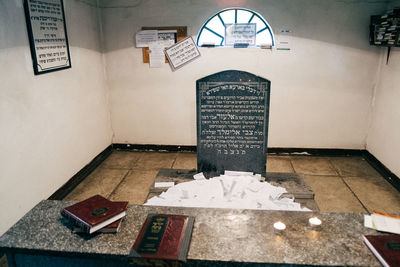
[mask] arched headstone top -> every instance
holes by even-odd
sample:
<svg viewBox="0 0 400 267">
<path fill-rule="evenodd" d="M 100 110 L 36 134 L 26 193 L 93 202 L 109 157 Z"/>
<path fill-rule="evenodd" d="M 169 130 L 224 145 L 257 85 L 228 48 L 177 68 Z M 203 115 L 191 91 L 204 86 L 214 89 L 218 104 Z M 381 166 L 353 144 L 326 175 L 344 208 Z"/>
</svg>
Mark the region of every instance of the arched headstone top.
<svg viewBox="0 0 400 267">
<path fill-rule="evenodd" d="M 227 70 L 207 76 L 196 81 L 197 111 L 197 140 L 198 162 L 198 172 L 205 172 L 209 176 L 221 174 L 226 170 L 251 172 L 266 175 L 266 162 L 268 127 L 270 90 L 270 81 L 250 73 L 236 70 Z"/>
<path fill-rule="evenodd" d="M 196 81 L 199 82 L 205 81 L 208 82 L 221 82 L 225 81 L 236 82 L 265 82 L 269 84 L 271 82 L 270 81 L 266 79 L 248 72 L 237 70 L 226 70 L 220 72 L 209 75 L 198 80 Z"/>
</svg>

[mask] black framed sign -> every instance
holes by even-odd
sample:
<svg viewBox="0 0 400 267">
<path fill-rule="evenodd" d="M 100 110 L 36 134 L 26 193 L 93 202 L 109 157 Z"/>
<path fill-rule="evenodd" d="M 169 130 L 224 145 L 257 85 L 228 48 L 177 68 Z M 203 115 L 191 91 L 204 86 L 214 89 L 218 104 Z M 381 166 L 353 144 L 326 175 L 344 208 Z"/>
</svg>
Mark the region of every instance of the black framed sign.
<svg viewBox="0 0 400 267">
<path fill-rule="evenodd" d="M 63 0 L 25 0 L 24 4 L 26 20 L 34 71 L 36 75 L 58 70 L 69 68 L 71 68 L 71 64 L 65 19 L 63 3 Z"/>
</svg>

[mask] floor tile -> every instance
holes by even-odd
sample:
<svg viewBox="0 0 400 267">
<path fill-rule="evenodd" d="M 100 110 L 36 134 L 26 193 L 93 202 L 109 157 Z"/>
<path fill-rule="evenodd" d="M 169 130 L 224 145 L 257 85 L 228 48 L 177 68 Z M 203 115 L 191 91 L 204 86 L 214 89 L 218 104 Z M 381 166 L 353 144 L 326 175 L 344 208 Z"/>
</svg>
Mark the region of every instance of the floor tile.
<svg viewBox="0 0 400 267">
<path fill-rule="evenodd" d="M 190 170 L 193 169 L 197 169 L 197 153 L 187 152 L 181 152 L 183 153 L 178 153 L 175 161 L 173 165 L 173 168 L 176 169 L 186 169 Z"/>
<path fill-rule="evenodd" d="M 360 177 L 369 176 L 380 177 L 380 174 L 372 167 L 369 164 L 366 160 L 361 157 L 341 157 L 337 158 L 330 158 L 330 160 L 333 165 L 338 171 L 340 175 L 345 177 L 352 176 Z"/>
<path fill-rule="evenodd" d="M 133 167 L 135 163 L 143 154 L 142 152 L 119 151 L 113 151 L 111 155 L 101 164 L 101 167 L 108 168 L 110 168 L 129 169 Z"/>
<path fill-rule="evenodd" d="M 366 211 L 358 200 L 354 195 L 349 189 L 340 177 L 332 176 L 321 176 L 305 175 L 306 180 L 313 190 L 315 194 L 315 200 L 321 212 L 359 212 L 366 213 Z"/>
<path fill-rule="evenodd" d="M 89 176 L 74 189 L 64 200 L 69 200 L 80 201 L 90 197 L 94 195 L 99 194 L 104 197 L 108 198 L 109 196 L 129 171 L 124 169 L 116 169 L 98 168 L 89 175 Z"/>
<path fill-rule="evenodd" d="M 357 196 L 369 212 L 380 211 L 390 213 L 400 213 L 400 193 L 388 182 L 382 177 L 346 177 L 344 179 L 351 189 Z"/>
<path fill-rule="evenodd" d="M 172 168 L 172 166 L 177 156 L 177 153 L 159 152 L 150 152 L 146 153 L 143 153 L 134 166 L 134 169 L 145 170 L 157 170 L 161 168 Z"/>
<path fill-rule="evenodd" d="M 329 158 L 319 157 L 309 157 L 299 156 L 297 157 L 291 157 L 291 161 L 293 166 L 296 173 L 311 175 L 330 175 L 334 176 L 338 174 L 337 173 L 332 165 L 329 160 Z"/>
<path fill-rule="evenodd" d="M 130 204 L 143 204 L 146 200 L 149 193 L 149 189 L 153 184 L 158 171 L 154 170 L 133 170 L 128 174 L 111 195 L 110 199 L 114 201 L 129 201 Z"/>
<path fill-rule="evenodd" d="M 293 173 L 294 171 L 290 159 L 287 157 L 267 156 L 267 172 L 278 172 Z"/>
</svg>

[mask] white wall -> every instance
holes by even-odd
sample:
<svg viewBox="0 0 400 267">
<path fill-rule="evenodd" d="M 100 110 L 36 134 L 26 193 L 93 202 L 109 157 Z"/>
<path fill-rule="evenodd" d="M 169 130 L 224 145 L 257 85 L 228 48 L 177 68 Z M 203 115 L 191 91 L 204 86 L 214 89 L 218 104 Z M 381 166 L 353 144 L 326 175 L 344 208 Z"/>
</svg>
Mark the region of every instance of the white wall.
<svg viewBox="0 0 400 267">
<path fill-rule="evenodd" d="M 367 150 L 371 153 L 397 176 L 400 177 L 400 161 L 398 155 L 398 151 L 400 151 L 400 71 L 400 48 L 392 48 L 391 51 L 388 64 L 386 64 L 387 48 L 381 48 L 381 69 L 373 103 L 373 107 L 372 122 L 367 141 Z M 393 1 L 389 7 L 400 6 L 400 1 Z"/>
<path fill-rule="evenodd" d="M 386 8 L 387 1 L 372 1 L 268 0 L 226 0 L 222 1 L 208 0 L 204 1 L 158 0 L 118 0 L 114 1 L 101 1 L 105 53 L 110 96 L 112 123 L 115 135 L 113 143 L 196 145 L 196 124 L 195 81 L 207 75 L 227 69 L 235 69 L 247 71 L 271 80 L 271 99 L 269 147 L 339 148 L 361 149 L 365 147 L 371 109 L 370 105 L 376 80 L 380 49 L 369 45 L 368 30 L 370 15 L 382 13 Z M 188 26 L 189 34 L 195 38 L 202 24 L 215 13 L 224 8 L 238 5 L 261 13 L 276 33 L 280 28 L 293 30 L 292 51 L 274 51 L 257 49 L 205 48 L 199 49 L 203 57 L 173 73 L 167 64 L 159 69 L 150 69 L 148 64 L 142 64 L 142 50 L 134 47 L 134 33 L 143 26 Z"/>
<path fill-rule="evenodd" d="M 111 143 L 112 134 L 108 106 L 108 98 L 99 39 L 98 12 L 96 8 L 77 0 L 64 1 L 68 34 L 70 46 L 72 68 L 65 70 L 34 76 L 26 27 L 22 0 L 0 0 L 0 125 L 1 129 L 0 150 L 0 214 L 2 214 L 0 222 L 0 235 L 36 204 L 41 200 L 46 199 L 88 163 Z"/>
</svg>

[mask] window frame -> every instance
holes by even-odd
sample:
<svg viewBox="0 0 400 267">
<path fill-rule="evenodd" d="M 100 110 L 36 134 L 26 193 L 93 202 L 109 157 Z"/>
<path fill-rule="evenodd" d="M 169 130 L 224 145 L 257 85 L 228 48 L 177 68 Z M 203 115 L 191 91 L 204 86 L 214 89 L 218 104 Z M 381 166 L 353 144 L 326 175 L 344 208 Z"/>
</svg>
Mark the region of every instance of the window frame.
<svg viewBox="0 0 400 267">
<path fill-rule="evenodd" d="M 218 47 L 232 47 L 224 45 L 225 40 L 225 36 L 223 36 L 218 33 L 214 30 L 207 27 L 207 25 L 210 21 L 216 17 L 218 17 L 224 27 L 228 24 L 233 24 L 231 23 L 225 23 L 223 19 L 220 14 L 227 11 L 232 10 L 236 11 L 235 12 L 235 19 L 234 23 L 238 23 L 238 10 L 249 12 L 251 13 L 250 20 L 246 23 L 251 23 L 251 22 L 256 16 L 258 18 L 265 24 L 264 27 L 256 32 L 256 36 L 260 33 L 265 32 L 263 31 L 268 30 L 269 33 L 271 38 L 271 46 L 274 47 L 275 45 L 275 38 L 272 29 L 266 20 L 258 13 L 252 10 L 244 8 L 234 7 L 230 7 L 232 8 L 227 8 L 220 11 L 216 13 L 207 20 L 202 26 L 199 31 L 198 36 L 197 34 L 196 45 L 199 47 L 205 47 L 208 45 L 203 45 L 199 46 L 199 42 L 201 35 L 203 32 L 203 30 L 207 30 L 209 32 L 217 36 L 222 39 L 221 40 L 220 44 L 216 44 L 213 46 Z M 252 47 L 260 47 L 260 45 L 256 45 Z"/>
</svg>

